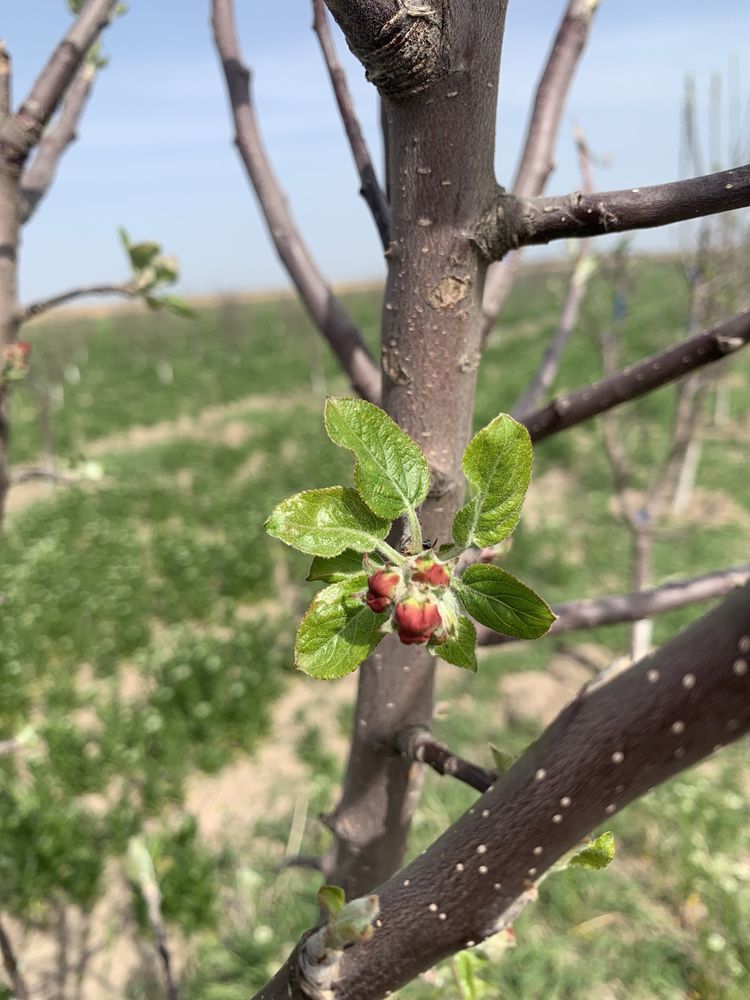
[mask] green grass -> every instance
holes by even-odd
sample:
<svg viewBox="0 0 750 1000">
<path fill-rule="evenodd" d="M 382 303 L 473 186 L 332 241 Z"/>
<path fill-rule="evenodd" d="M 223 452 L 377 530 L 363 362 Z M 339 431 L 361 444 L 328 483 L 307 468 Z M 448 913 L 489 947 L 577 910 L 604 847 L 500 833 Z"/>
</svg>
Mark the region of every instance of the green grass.
<svg viewBox="0 0 750 1000">
<path fill-rule="evenodd" d="M 130 836 L 148 823 L 171 926 L 194 935 L 184 991 L 191 1000 L 237 1000 L 262 983 L 299 933 L 315 918 L 315 875 L 274 871 L 289 834 L 288 822 L 264 821 L 249 836 L 246 850 L 209 851 L 184 807 L 185 783 L 199 770 L 213 773 L 258 746 L 289 673 L 294 623 L 310 598 L 305 559 L 265 536 L 262 523 L 273 505 L 292 491 L 349 480 L 351 460 L 327 442 L 322 425 L 322 392 L 346 393 L 347 385 L 294 301 L 222 306 L 190 322 L 148 315 L 62 322 L 33 330 L 33 375 L 15 391 L 13 450 L 16 463 L 34 463 L 45 448 L 71 464 L 92 456 L 104 466 L 103 481 L 63 489 L 13 516 L 6 531 L 0 568 L 0 740 L 33 721 L 41 739 L 29 757 L 0 761 L 0 882 L 5 910 L 45 923 L 53 896 L 86 908 L 102 890 L 106 857 L 121 855 Z M 743 745 L 658 790 L 614 820 L 620 855 L 611 871 L 602 875 L 567 873 L 551 878 L 518 924 L 518 948 L 477 968 L 487 998 L 738 998 L 750 992 L 748 828 L 747 746 Z M 595 422 L 546 441 L 535 450 L 535 480 L 547 488 L 517 532 L 506 564 L 551 601 L 628 589 L 629 542 L 611 505 L 611 479 Z M 750 358 L 740 354 L 732 367 L 732 423 L 708 433 L 697 481 L 715 518 L 669 522 L 657 534 L 655 577 L 697 574 L 742 560 L 749 539 L 750 482 L 745 474 Z M 551 639 L 485 656 L 477 676 L 444 670 L 438 698 L 458 707 L 437 724 L 440 738 L 489 765 L 488 743 L 519 752 L 537 733 L 532 724 L 507 724 L 497 703 L 499 680 L 514 671 L 544 670 L 552 654 L 567 644 Z M 520 279 L 480 370 L 475 425 L 480 426 L 512 404 L 539 361 L 565 292 L 565 275 L 528 275 Z M 648 354 L 683 336 L 687 299 L 676 267 L 644 262 L 623 333 L 623 362 Z M 298 723 L 297 754 L 307 771 L 308 816 L 331 807 L 343 762 L 331 751 L 330 736 L 343 723 L 309 714 Z M 555 386 L 562 392 L 599 376 L 594 331 L 609 320 L 609 291 L 595 283 Z M 645 475 L 664 447 L 675 394 L 666 387 L 632 406 L 630 448 Z M 410 850 L 419 851 L 471 802 L 473 792 L 429 774 Z M 450 966 L 402 991 L 411 1000 L 459 996 Z M 380 296 L 361 294 L 347 302 L 374 345 Z M 585 636 L 618 652 L 625 648 L 628 630 L 621 626 Z M 696 615 L 690 608 L 657 621 L 659 642 Z M 324 851 L 328 838 L 319 823 L 307 820 L 303 850 Z M 131 983 L 131 998 L 160 995 L 147 980 Z"/>
</svg>

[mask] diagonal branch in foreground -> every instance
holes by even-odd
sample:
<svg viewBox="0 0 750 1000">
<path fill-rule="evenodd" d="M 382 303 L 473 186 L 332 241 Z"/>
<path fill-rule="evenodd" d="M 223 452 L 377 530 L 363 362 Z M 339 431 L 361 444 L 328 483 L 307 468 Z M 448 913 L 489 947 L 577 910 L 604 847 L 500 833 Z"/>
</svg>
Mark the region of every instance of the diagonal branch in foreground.
<svg viewBox="0 0 750 1000">
<path fill-rule="evenodd" d="M 634 593 L 565 602 L 552 607 L 557 617 L 548 634 L 556 634 L 642 620 L 694 604 L 722 597 L 750 580 L 750 564 L 710 573 L 695 578 L 670 582 L 659 587 Z M 479 644 L 485 646 L 505 644 L 516 640 L 497 633 L 483 626 L 479 626 L 477 632 Z"/>
<path fill-rule="evenodd" d="M 383 190 L 378 181 L 370 153 L 358 120 L 344 70 L 338 59 L 330 29 L 324 0 L 313 0 L 314 17 L 313 28 L 318 38 L 339 111 L 361 182 L 361 194 L 368 206 L 379 233 L 383 249 L 387 251 L 390 241 L 390 206 Z"/>
<path fill-rule="evenodd" d="M 482 797 L 427 850 L 376 890 L 381 908 L 371 939 L 342 954 L 336 981 L 335 1000 L 379 1000 L 451 954 L 478 943 L 510 925 L 538 879 L 595 828 L 644 793 L 750 730 L 750 583 L 659 649 L 613 679 L 585 687 L 520 759 Z M 295 956 L 258 995 L 259 1000 L 303 997 L 295 988 Z"/>
<path fill-rule="evenodd" d="M 237 39 L 232 0 L 212 0 L 212 21 L 216 46 L 221 60 L 236 131 L 235 142 L 257 197 L 275 247 L 311 317 L 334 351 L 356 392 L 373 402 L 379 401 L 381 389 L 380 371 L 369 352 L 358 329 L 326 282 L 298 231 L 262 143 L 251 97 L 251 73 L 242 58 Z"/>
<path fill-rule="evenodd" d="M 647 187 L 586 194 L 579 191 L 561 197 L 518 198 L 501 191 L 494 207 L 480 224 L 476 237 L 477 243 L 490 260 L 500 260 L 509 250 L 521 246 L 545 244 L 555 240 L 586 237 L 657 227 L 750 206 L 750 165 L 745 164 L 732 169 L 681 181 Z"/>
<path fill-rule="evenodd" d="M 744 310 L 725 322 L 693 336 L 639 362 L 629 365 L 614 375 L 555 399 L 522 420 L 535 443 L 541 440 L 631 400 L 636 399 L 701 367 L 721 360 L 750 344 L 750 310 Z"/>
<path fill-rule="evenodd" d="M 569 0 L 559 25 L 536 92 L 523 150 L 511 189 L 516 196 L 526 198 L 542 195 L 554 165 L 553 156 L 563 112 L 575 72 L 588 40 L 599 0 Z M 486 278 L 483 300 L 483 340 L 488 335 L 511 289 L 520 260 L 520 253 L 511 258 L 491 265 Z"/>
<path fill-rule="evenodd" d="M 88 0 L 65 36 L 56 48 L 25 99 L 16 113 L 8 117 L 0 126 L 0 151 L 5 162 L 20 171 L 29 153 L 40 141 L 43 131 L 53 116 L 91 47 L 110 21 L 118 0 Z"/>
<path fill-rule="evenodd" d="M 21 176 L 21 219 L 23 223 L 28 222 L 51 186 L 60 160 L 65 151 L 77 138 L 76 131 L 96 75 L 96 68 L 91 62 L 85 62 L 78 71 L 63 100 L 58 120 L 48 128 L 39 142 L 36 154 Z"/>
</svg>

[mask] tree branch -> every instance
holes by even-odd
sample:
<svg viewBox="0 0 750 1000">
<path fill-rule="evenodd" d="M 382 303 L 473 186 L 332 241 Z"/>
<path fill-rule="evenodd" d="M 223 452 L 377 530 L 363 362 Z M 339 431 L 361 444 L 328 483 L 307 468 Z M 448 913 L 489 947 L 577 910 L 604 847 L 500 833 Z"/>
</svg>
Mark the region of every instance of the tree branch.
<svg viewBox="0 0 750 1000">
<path fill-rule="evenodd" d="M 426 851 L 377 889 L 381 909 L 372 939 L 343 954 L 336 982 L 336 1000 L 373 1000 L 395 990 L 448 955 L 478 943 L 510 925 L 537 880 L 590 831 L 649 790 L 750 730 L 750 584 L 745 585 L 667 644 L 626 671 L 583 689 L 524 755 L 481 798 Z M 294 990 L 294 969 L 287 965 L 258 997 L 264 1000 L 298 1000 L 303 994 Z"/>
<path fill-rule="evenodd" d="M 589 194 L 578 192 L 563 196 L 521 199 L 501 191 L 495 207 L 479 227 L 476 241 L 490 260 L 500 260 L 509 250 L 521 246 L 545 244 L 555 240 L 586 237 L 656 227 L 750 206 L 750 165 L 743 165 L 729 170 L 661 185 Z"/>
<path fill-rule="evenodd" d="M 344 71 L 338 59 L 328 23 L 324 0 L 313 0 L 314 17 L 313 28 L 318 38 L 342 120 L 361 182 L 361 194 L 369 207 L 379 233 L 383 248 L 387 250 L 390 240 L 390 207 L 377 178 L 366 142 L 362 133 Z"/>
<path fill-rule="evenodd" d="M 534 442 L 587 420 L 625 402 L 636 399 L 705 365 L 717 362 L 746 346 L 750 340 L 750 310 L 745 310 L 725 322 L 625 368 L 615 375 L 553 400 L 547 405 L 526 417 L 522 421 L 528 429 Z"/>
<path fill-rule="evenodd" d="M 13 946 L 1 920 L 0 921 L 0 955 L 2 955 L 3 965 L 14 993 L 14 1000 L 30 1000 L 31 994 L 19 967 Z"/>
<path fill-rule="evenodd" d="M 357 393 L 374 402 L 380 399 L 380 373 L 354 323 L 326 283 L 297 229 L 286 204 L 284 194 L 274 174 L 261 141 L 250 92 L 250 71 L 243 62 L 237 40 L 232 0 L 212 0 L 212 21 L 216 46 L 222 63 L 236 131 L 236 144 L 255 191 L 275 246 L 311 317 L 330 344 Z"/>
<path fill-rule="evenodd" d="M 642 620 L 690 605 L 724 596 L 750 580 L 750 563 L 736 567 L 706 574 L 696 578 L 670 582 L 659 587 L 630 594 L 572 601 L 553 606 L 553 610 L 557 617 L 548 634 L 556 634 Z M 515 640 L 479 625 L 477 631 L 479 644 L 484 646 L 504 644 Z"/>
<path fill-rule="evenodd" d="M 11 75 L 11 57 L 4 43 L 0 39 L 0 123 L 6 115 L 10 114 L 12 106 L 11 87 L 12 80 Z"/>
<path fill-rule="evenodd" d="M 447 746 L 436 739 L 429 730 L 423 727 L 415 726 L 399 732 L 394 741 L 395 749 L 402 758 L 427 764 L 440 775 L 450 775 L 484 793 L 493 784 L 497 776 L 495 772 L 477 765 L 451 752 Z"/>
<path fill-rule="evenodd" d="M 90 48 L 109 23 L 118 0 L 89 0 L 57 47 L 16 113 L 8 117 L 0 126 L 0 152 L 4 161 L 20 172 L 29 153 L 39 142 L 45 128 L 54 114 Z"/>
<path fill-rule="evenodd" d="M 27 223 L 51 186 L 59 162 L 64 152 L 77 139 L 76 130 L 95 78 L 96 68 L 88 62 L 82 65 L 72 82 L 64 98 L 58 120 L 46 130 L 39 142 L 37 151 L 32 162 L 24 170 L 21 180 L 21 196 L 22 200 L 21 221 Z"/>
<path fill-rule="evenodd" d="M 132 281 L 119 284 L 108 284 L 84 286 L 61 293 L 48 299 L 36 301 L 19 308 L 17 315 L 19 324 L 23 324 L 53 309 L 76 299 L 83 297 L 106 295 L 116 295 L 128 298 L 132 298 L 138 296 L 138 289 Z"/>
<path fill-rule="evenodd" d="M 541 195 L 554 167 L 553 156 L 562 115 L 575 72 L 587 42 L 599 0 L 569 0 L 560 23 L 536 91 L 524 146 L 511 189 L 514 195 L 525 198 Z M 486 279 L 483 303 L 483 340 L 488 335 L 510 291 L 520 260 L 520 253 L 509 259 L 490 266 Z"/>
<path fill-rule="evenodd" d="M 552 385 L 559 369 L 563 354 L 577 322 L 589 279 L 596 268 L 596 261 L 591 258 L 591 245 L 589 241 L 580 241 L 558 327 L 544 354 L 537 372 L 511 411 L 511 415 L 519 420 L 533 412 Z M 590 153 L 581 130 L 576 128 L 574 133 L 582 179 L 583 190 L 590 194 L 594 187 L 590 164 Z"/>
</svg>

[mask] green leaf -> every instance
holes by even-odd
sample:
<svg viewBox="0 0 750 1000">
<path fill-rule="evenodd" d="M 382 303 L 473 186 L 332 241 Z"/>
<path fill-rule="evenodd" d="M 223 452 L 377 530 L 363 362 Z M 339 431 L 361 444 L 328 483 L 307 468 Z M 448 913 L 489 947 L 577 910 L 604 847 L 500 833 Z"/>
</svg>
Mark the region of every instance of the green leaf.
<svg viewBox="0 0 750 1000">
<path fill-rule="evenodd" d="M 363 553 L 372 551 L 387 535 L 391 523 L 375 516 L 352 488 L 338 487 L 310 490 L 295 495 L 281 502 L 274 510 L 266 522 L 266 530 L 273 536 L 307 554 L 328 557 L 338 556 L 348 548 Z"/>
<path fill-rule="evenodd" d="M 469 614 L 482 624 L 502 634 L 520 639 L 535 639 L 545 634 L 555 619 L 555 615 L 541 597 L 520 581 L 499 567 L 485 564 L 476 564 L 469 567 L 458 581 L 453 581 L 452 588 Z"/>
<path fill-rule="evenodd" d="M 295 666 L 309 675 L 321 679 L 336 679 L 353 671 L 372 651 L 384 637 L 381 627 L 388 618 L 388 613 L 375 615 L 359 597 L 366 587 L 367 575 L 362 573 L 328 586 L 317 594 L 298 627 L 295 644 Z"/>
<path fill-rule="evenodd" d="M 329 436 L 334 443 L 353 452 L 357 460 L 354 475 L 356 487 L 363 499 L 375 514 L 393 520 L 411 508 L 419 506 L 425 500 L 429 486 L 429 466 L 420 448 L 383 410 L 364 400 L 327 398 L 325 412 L 325 425 Z"/>
<path fill-rule="evenodd" d="M 453 536 L 457 544 L 464 547 L 496 545 L 510 535 L 517 525 L 530 479 L 532 462 L 532 448 L 529 434 L 525 427 L 506 414 L 501 414 L 476 434 L 467 447 L 462 460 L 462 467 L 467 479 L 475 490 L 475 495 L 456 513 L 453 524 Z"/>
<path fill-rule="evenodd" d="M 181 298 L 173 295 L 162 295 L 161 300 L 164 307 L 170 312 L 184 318 L 196 318 L 197 312 Z"/>
<path fill-rule="evenodd" d="M 339 555 L 330 558 L 314 557 L 306 581 L 311 582 L 320 580 L 329 583 L 336 582 L 356 573 L 361 573 L 363 569 L 363 558 L 361 553 L 347 549 Z"/>
<path fill-rule="evenodd" d="M 458 618 L 458 635 L 454 638 L 450 638 L 442 643 L 436 644 L 433 648 L 434 652 L 443 660 L 453 665 L 477 672 L 476 645 L 477 638 L 476 629 L 472 621 L 466 617 L 462 616 Z"/>
<path fill-rule="evenodd" d="M 324 885 L 319 890 L 317 896 L 319 906 L 331 917 L 335 917 L 343 908 L 345 904 L 345 893 L 343 889 L 337 886 L 329 885 Z"/>
<path fill-rule="evenodd" d="M 173 284 L 178 280 L 179 274 L 179 265 L 176 257 L 169 255 L 161 255 L 152 262 L 156 275 L 156 279 L 159 284 Z"/>
<path fill-rule="evenodd" d="M 128 254 L 132 265 L 135 270 L 142 270 L 150 265 L 160 252 L 161 248 L 158 243 L 150 241 L 146 241 L 136 244 L 130 244 L 128 248 Z"/>
<path fill-rule="evenodd" d="M 606 831 L 593 840 L 571 858 L 568 862 L 568 867 L 580 867 L 592 870 L 602 870 L 608 867 L 615 855 L 615 844 L 612 832 Z"/>
</svg>

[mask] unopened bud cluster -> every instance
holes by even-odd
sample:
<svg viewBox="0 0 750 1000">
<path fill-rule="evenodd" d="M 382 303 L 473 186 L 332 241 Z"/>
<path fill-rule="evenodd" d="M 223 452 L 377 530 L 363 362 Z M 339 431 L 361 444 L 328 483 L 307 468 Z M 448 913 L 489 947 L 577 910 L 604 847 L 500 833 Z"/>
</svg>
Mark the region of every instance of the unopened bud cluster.
<svg viewBox="0 0 750 1000">
<path fill-rule="evenodd" d="M 409 645 L 439 645 L 454 634 L 458 620 L 458 611 L 455 600 L 449 589 L 451 577 L 451 566 L 440 561 L 434 553 L 426 552 L 413 557 L 403 566 L 388 565 L 377 569 L 368 579 L 368 588 L 364 599 L 374 613 L 390 612 L 390 619 L 383 628 L 387 631 L 395 631 L 402 643 Z"/>
</svg>

